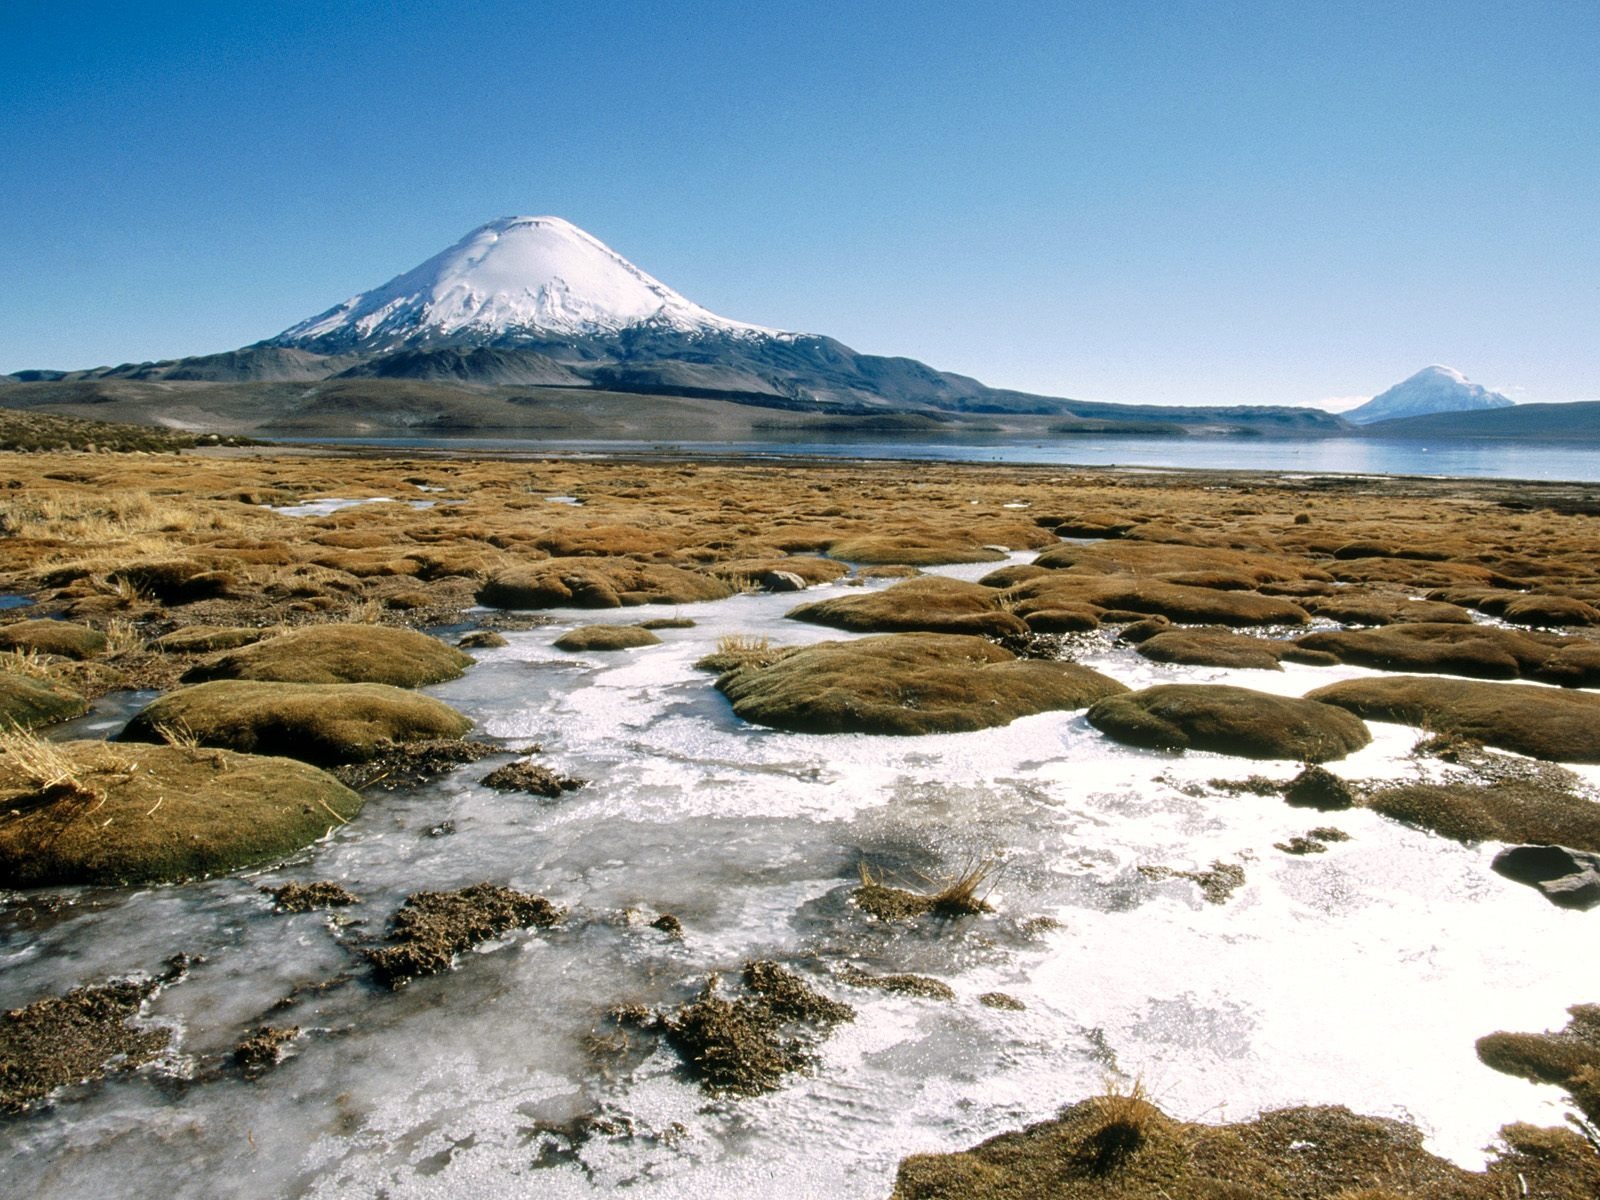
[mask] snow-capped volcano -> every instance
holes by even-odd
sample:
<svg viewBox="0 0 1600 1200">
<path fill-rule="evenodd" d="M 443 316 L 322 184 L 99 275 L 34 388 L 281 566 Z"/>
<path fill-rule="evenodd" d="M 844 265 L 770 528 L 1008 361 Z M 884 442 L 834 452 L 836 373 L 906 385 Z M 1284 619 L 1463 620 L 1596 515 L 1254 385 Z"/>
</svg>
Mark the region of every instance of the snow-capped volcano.
<svg viewBox="0 0 1600 1200">
<path fill-rule="evenodd" d="M 1460 371 L 1438 364 L 1429 366 L 1358 407 L 1343 414 L 1345 419 L 1357 424 L 1369 424 L 1380 421 L 1445 412 L 1470 411 L 1511 407 L 1514 402 L 1506 396 L 1470 382 Z"/>
<path fill-rule="evenodd" d="M 683 333 L 775 335 L 775 331 L 717 316 L 655 279 L 592 236 L 559 217 L 504 217 L 477 228 L 450 248 L 387 283 L 294 326 L 270 341 L 275 344 L 328 350 L 372 350 L 451 342 L 484 344 L 613 334 L 639 326 Z"/>
</svg>

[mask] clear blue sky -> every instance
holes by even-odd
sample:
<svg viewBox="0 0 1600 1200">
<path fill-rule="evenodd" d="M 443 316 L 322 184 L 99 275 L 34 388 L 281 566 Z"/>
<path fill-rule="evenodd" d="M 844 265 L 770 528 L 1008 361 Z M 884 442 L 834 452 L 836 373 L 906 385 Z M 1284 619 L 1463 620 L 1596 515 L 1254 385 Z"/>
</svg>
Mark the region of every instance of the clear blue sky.
<svg viewBox="0 0 1600 1200">
<path fill-rule="evenodd" d="M 218 351 L 255 341 L 411 267 L 493 216 L 552 213 L 572 220 L 696 301 L 733 318 L 832 335 L 865 352 L 904 354 L 1002 386 L 1101 400 L 1270 403 L 1370 394 L 1435 361 L 1524 400 L 1600 399 L 1600 1 L 1475 3 L 904 3 L 351 3 L 0 2 L 0 369 L 72 367 Z"/>
</svg>

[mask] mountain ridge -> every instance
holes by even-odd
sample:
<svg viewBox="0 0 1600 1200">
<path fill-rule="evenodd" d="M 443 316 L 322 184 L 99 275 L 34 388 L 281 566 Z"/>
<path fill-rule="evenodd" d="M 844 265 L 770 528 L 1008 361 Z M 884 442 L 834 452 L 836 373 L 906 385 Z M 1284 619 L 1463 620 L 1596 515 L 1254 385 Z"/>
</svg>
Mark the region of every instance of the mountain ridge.
<svg viewBox="0 0 1600 1200">
<path fill-rule="evenodd" d="M 1459 370 L 1433 363 L 1361 405 L 1341 414 L 1354 425 L 1368 425 L 1376 422 L 1441 413 L 1479 411 L 1512 407 L 1515 403 L 1507 397 L 1471 382 Z"/>
</svg>

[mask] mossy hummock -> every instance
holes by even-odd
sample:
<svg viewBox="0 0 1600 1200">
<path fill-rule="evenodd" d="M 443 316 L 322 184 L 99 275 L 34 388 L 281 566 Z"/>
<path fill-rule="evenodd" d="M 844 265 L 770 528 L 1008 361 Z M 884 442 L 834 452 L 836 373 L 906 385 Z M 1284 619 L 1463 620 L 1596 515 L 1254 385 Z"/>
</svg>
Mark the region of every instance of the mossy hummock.
<svg viewBox="0 0 1600 1200">
<path fill-rule="evenodd" d="M 174 735 L 194 738 L 201 744 L 257 754 L 281 755 L 323 765 L 369 760 L 399 743 L 461 736 L 471 728 L 470 720 L 442 701 L 410 691 L 381 684 L 310 684 L 223 680 L 180 689 L 159 698 L 130 720 L 118 740 L 136 742 L 160 742 Z"/>
<path fill-rule="evenodd" d="M 4 758 L 0 763 L 0 887 L 32 887 L 67 884 L 127 885 L 176 881 L 282 860 L 357 815 L 362 798 L 319 769 L 288 759 L 168 746 L 116 746 L 97 741 L 61 742 L 55 747 L 72 770 L 67 778 L 41 783 Z"/>
</svg>

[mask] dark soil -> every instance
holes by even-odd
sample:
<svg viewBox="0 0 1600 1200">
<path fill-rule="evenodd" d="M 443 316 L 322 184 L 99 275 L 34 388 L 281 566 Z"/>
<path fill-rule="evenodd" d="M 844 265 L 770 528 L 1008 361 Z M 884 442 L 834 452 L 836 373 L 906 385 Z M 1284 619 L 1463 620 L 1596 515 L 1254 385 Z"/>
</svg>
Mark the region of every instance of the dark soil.
<svg viewBox="0 0 1600 1200">
<path fill-rule="evenodd" d="M 273 897 L 275 910 L 286 913 L 302 913 L 318 909 L 347 906 L 360 903 L 360 898 L 339 884 L 331 881 L 320 881 L 307 884 L 291 882 L 275 888 L 261 887 L 260 891 Z"/>
<path fill-rule="evenodd" d="M 415 977 L 446 972 L 452 967 L 454 955 L 515 928 L 546 928 L 557 923 L 566 914 L 544 898 L 489 883 L 482 883 L 451 892 L 413 892 L 390 921 L 389 946 L 365 952 L 377 982 L 397 990 Z"/>
<path fill-rule="evenodd" d="M 118 982 L 82 988 L 6 1012 L 0 1019 L 0 1111 L 18 1114 L 45 1100 L 51 1091 L 73 1083 L 102 1078 L 116 1059 L 115 1070 L 130 1069 L 158 1057 L 170 1042 L 170 1029 L 140 1029 L 128 1024 L 160 984 L 155 980 Z"/>
<path fill-rule="evenodd" d="M 587 780 L 560 775 L 542 766 L 530 762 L 522 761 L 504 765 L 492 771 L 479 782 L 498 791 L 521 792 L 551 799 L 559 798 L 565 792 L 576 790 L 586 785 Z"/>
<path fill-rule="evenodd" d="M 707 1092 L 752 1095 L 775 1089 L 786 1074 L 806 1068 L 814 1061 L 812 1046 L 836 1024 L 854 1019 L 854 1010 L 811 989 L 797 976 L 769 960 L 746 963 L 742 977 L 746 994 L 732 1002 L 716 994 L 717 980 L 714 975 L 699 998 L 659 1022 L 668 1038 Z"/>
<path fill-rule="evenodd" d="M 662 914 L 650 923 L 651 927 L 660 931 L 674 938 L 683 938 L 683 927 L 680 920 L 674 914 Z"/>
</svg>

